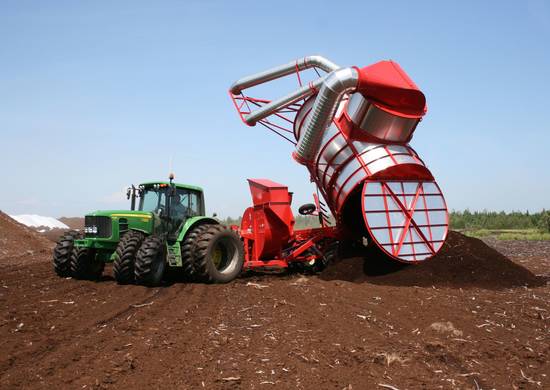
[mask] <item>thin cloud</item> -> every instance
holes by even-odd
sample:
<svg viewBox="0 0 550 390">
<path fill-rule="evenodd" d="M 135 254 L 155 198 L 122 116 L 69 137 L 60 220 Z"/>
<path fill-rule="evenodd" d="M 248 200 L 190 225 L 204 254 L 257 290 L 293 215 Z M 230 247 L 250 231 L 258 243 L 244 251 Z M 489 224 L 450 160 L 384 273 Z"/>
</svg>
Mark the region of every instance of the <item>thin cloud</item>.
<svg viewBox="0 0 550 390">
<path fill-rule="evenodd" d="M 101 203 L 122 203 L 126 201 L 127 199 L 127 188 L 123 188 L 120 190 L 105 196 L 100 199 Z"/>
</svg>

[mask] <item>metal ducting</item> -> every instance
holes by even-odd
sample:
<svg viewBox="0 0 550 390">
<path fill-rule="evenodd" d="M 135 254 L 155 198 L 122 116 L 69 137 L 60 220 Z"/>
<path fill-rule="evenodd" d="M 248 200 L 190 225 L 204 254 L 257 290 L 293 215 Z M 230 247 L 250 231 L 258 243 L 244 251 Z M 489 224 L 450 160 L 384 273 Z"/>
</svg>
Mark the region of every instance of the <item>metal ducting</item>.
<svg viewBox="0 0 550 390">
<path fill-rule="evenodd" d="M 300 137 L 296 152 L 297 161 L 306 163 L 312 160 L 317 153 L 322 138 L 324 133 L 332 121 L 339 103 L 344 95 L 351 92 L 357 88 L 359 77 L 357 70 L 351 67 L 336 70 L 327 75 L 316 98 L 312 108 L 312 112 L 307 121 L 304 134 Z"/>
</svg>

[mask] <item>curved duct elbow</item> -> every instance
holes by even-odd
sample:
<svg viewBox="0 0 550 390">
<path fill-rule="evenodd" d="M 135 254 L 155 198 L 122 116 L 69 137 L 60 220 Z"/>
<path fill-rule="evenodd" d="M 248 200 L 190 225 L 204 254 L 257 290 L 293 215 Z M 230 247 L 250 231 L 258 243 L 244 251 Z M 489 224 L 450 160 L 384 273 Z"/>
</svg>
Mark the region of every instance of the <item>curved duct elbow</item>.
<svg viewBox="0 0 550 390">
<path fill-rule="evenodd" d="M 331 72 L 340 68 L 340 67 L 322 56 L 315 55 L 313 56 L 307 56 L 273 68 L 237 80 L 230 88 L 230 92 L 234 94 L 240 94 L 242 90 L 273 80 L 283 77 L 298 71 L 315 67 L 323 70 L 326 72 Z"/>
<path fill-rule="evenodd" d="M 305 131 L 299 140 L 296 152 L 296 157 L 299 162 L 306 163 L 314 158 L 317 153 L 324 133 L 332 121 L 338 106 L 344 94 L 351 92 L 356 89 L 358 85 L 359 75 L 357 69 L 349 67 L 336 70 L 329 74 L 324 81 L 312 107 L 312 112 L 305 126 Z"/>
<path fill-rule="evenodd" d="M 301 59 L 304 64 L 300 67 L 300 64 L 297 65 L 302 69 L 305 69 L 315 67 L 323 70 L 328 73 L 336 70 L 341 67 L 326 58 L 322 56 L 316 55 L 311 56 L 307 56 Z"/>
</svg>

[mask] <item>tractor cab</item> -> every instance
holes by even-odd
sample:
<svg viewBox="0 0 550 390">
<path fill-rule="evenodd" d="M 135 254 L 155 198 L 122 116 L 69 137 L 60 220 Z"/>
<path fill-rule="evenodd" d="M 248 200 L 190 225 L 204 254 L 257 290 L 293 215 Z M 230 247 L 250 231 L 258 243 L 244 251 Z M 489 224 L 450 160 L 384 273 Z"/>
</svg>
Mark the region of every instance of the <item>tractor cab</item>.
<svg viewBox="0 0 550 390">
<path fill-rule="evenodd" d="M 173 232 L 178 229 L 180 225 L 188 219 L 194 217 L 204 215 L 205 211 L 203 193 L 202 189 L 198 187 L 171 182 L 151 182 L 143 183 L 136 187 L 132 185 L 128 190 L 127 195 L 131 202 L 131 210 L 147 212 L 151 212 L 155 214 L 163 221 L 170 225 L 168 231 Z"/>
</svg>

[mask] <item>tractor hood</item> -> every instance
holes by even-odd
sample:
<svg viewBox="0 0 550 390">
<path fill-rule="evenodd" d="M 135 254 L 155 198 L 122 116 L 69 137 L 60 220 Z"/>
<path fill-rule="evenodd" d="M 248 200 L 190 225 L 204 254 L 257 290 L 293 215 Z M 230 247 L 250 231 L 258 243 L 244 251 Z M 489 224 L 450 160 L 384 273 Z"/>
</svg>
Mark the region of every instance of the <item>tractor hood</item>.
<svg viewBox="0 0 550 390">
<path fill-rule="evenodd" d="M 153 213 L 151 212 L 140 211 L 124 210 L 99 210 L 86 214 L 86 216 L 103 216 L 110 217 L 114 219 L 122 218 L 133 219 L 142 219 L 142 222 L 147 222 L 153 218 Z"/>
<path fill-rule="evenodd" d="M 85 217 L 85 225 L 84 229 L 85 237 L 89 238 L 113 241 L 117 242 L 123 234 L 129 230 L 134 230 L 141 231 L 146 234 L 150 234 L 160 223 L 160 218 L 151 212 L 124 210 L 99 210 L 87 214 Z"/>
</svg>

